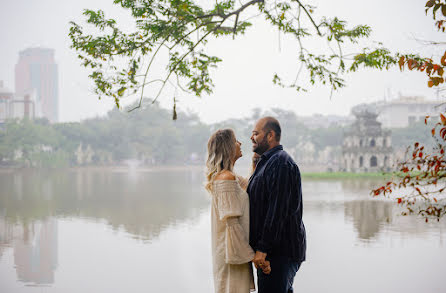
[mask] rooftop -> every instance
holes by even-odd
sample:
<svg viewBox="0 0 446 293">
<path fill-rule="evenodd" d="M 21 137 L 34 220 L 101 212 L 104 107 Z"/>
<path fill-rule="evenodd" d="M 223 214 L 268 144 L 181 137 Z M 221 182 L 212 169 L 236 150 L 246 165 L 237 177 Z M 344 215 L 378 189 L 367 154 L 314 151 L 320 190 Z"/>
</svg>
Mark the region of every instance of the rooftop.
<svg viewBox="0 0 446 293">
<path fill-rule="evenodd" d="M 383 104 L 437 104 L 440 102 L 439 101 L 428 99 L 422 96 L 404 96 L 400 95 L 397 99 L 390 100 L 389 102 L 383 102 Z"/>
</svg>

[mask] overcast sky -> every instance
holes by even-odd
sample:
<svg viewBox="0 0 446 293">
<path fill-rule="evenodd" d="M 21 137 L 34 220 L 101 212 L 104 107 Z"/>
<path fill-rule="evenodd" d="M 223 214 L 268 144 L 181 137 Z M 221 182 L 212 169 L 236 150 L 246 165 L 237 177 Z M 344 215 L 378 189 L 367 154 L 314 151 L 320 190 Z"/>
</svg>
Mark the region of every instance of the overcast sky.
<svg viewBox="0 0 446 293">
<path fill-rule="evenodd" d="M 406 72 L 402 73 L 395 69 L 385 72 L 373 70 L 362 71 L 347 76 L 348 87 L 336 92 L 330 100 L 329 95 L 330 89 L 321 85 L 310 87 L 308 93 L 299 93 L 291 89 L 282 89 L 272 84 L 273 73 L 278 72 L 292 80 L 298 68 L 296 59 L 298 47 L 295 41 L 280 34 L 260 18 L 254 21 L 254 26 L 248 29 L 246 35 L 234 40 L 228 38 L 209 42 L 209 52 L 220 57 L 224 60 L 213 73 L 215 88 L 213 94 L 199 98 L 178 92 L 178 109 L 197 112 L 204 122 L 215 122 L 233 117 L 238 118 L 250 115 L 252 109 L 258 107 L 265 109 L 279 107 L 295 111 L 297 115 L 327 114 L 348 115 L 351 107 L 359 103 L 395 98 L 400 93 L 404 95 L 419 95 L 436 100 L 436 92 L 428 88 L 425 74 L 414 72 Z M 88 71 L 81 67 L 74 51 L 69 48 L 70 42 L 68 35 L 69 21 L 74 20 L 82 24 L 82 12 L 84 8 L 103 9 L 107 16 L 115 17 L 126 25 L 128 19 L 127 12 L 114 5 L 112 0 L 1 0 L 0 21 L 0 80 L 4 81 L 6 87 L 14 90 L 14 67 L 18 60 L 19 51 L 31 47 L 43 47 L 55 49 L 55 57 L 59 67 L 60 121 L 74 121 L 105 114 L 113 105 L 112 101 L 100 100 L 92 92 L 93 84 L 88 78 Z M 399 52 L 421 52 L 430 56 L 434 53 L 439 54 L 443 48 L 426 47 L 413 39 L 436 40 L 444 39 L 444 35 L 436 32 L 431 15 L 426 16 L 424 10 L 425 0 L 383 0 L 367 1 L 339 0 L 335 1 L 320 0 L 310 2 L 317 6 L 316 15 L 337 16 L 348 21 L 350 25 L 367 24 L 373 28 L 372 40 L 383 42 L 386 47 Z M 172 108 L 173 89 L 167 89 L 165 93 L 159 100 L 163 107 Z M 310 49 L 318 43 L 307 43 Z"/>
</svg>

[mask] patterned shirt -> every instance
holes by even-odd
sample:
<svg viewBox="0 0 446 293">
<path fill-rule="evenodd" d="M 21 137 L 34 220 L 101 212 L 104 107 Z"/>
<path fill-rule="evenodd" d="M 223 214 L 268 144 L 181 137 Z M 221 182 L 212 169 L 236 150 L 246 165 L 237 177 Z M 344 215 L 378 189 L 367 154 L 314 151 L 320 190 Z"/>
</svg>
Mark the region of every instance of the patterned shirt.
<svg viewBox="0 0 446 293">
<path fill-rule="evenodd" d="M 302 218 L 303 209 L 300 172 L 298 166 L 288 154 L 284 151 L 282 146 L 280 145 L 269 150 L 262 155 L 252 176 L 251 176 L 247 190 L 249 195 L 250 207 L 250 245 L 257 251 L 266 252 L 268 256 L 287 256 L 297 261 L 301 262 L 305 260 L 306 248 L 306 235 L 305 228 Z"/>
</svg>

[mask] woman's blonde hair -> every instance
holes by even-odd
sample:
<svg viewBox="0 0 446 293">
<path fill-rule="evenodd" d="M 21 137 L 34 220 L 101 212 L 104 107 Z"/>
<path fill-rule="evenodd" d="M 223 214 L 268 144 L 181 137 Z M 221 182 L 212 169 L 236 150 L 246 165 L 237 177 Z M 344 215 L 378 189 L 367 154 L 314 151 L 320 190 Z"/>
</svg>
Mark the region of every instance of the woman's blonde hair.
<svg viewBox="0 0 446 293">
<path fill-rule="evenodd" d="M 208 191 L 212 191 L 212 186 L 215 176 L 219 173 L 224 170 L 233 171 L 233 160 L 236 154 L 236 140 L 235 135 L 232 129 L 224 129 L 222 130 L 218 130 L 213 134 L 211 136 L 208 142 L 208 155 L 206 163 L 207 169 L 206 175 L 207 179 L 206 188 Z"/>
</svg>

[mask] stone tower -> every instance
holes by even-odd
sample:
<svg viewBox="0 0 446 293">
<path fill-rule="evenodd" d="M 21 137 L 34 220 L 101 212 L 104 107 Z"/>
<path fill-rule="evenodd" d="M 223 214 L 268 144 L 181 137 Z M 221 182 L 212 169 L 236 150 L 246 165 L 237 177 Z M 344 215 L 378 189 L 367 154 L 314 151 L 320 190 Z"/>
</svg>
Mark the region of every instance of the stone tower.
<svg viewBox="0 0 446 293">
<path fill-rule="evenodd" d="M 352 113 L 356 116 L 356 120 L 352 125 L 350 129 L 344 133 L 342 152 L 342 170 L 349 172 L 368 172 L 389 171 L 393 162 L 393 150 L 391 144 L 391 132 L 388 130 L 382 130 L 381 123 L 376 120 L 378 115 L 367 111 L 357 111 Z"/>
</svg>

